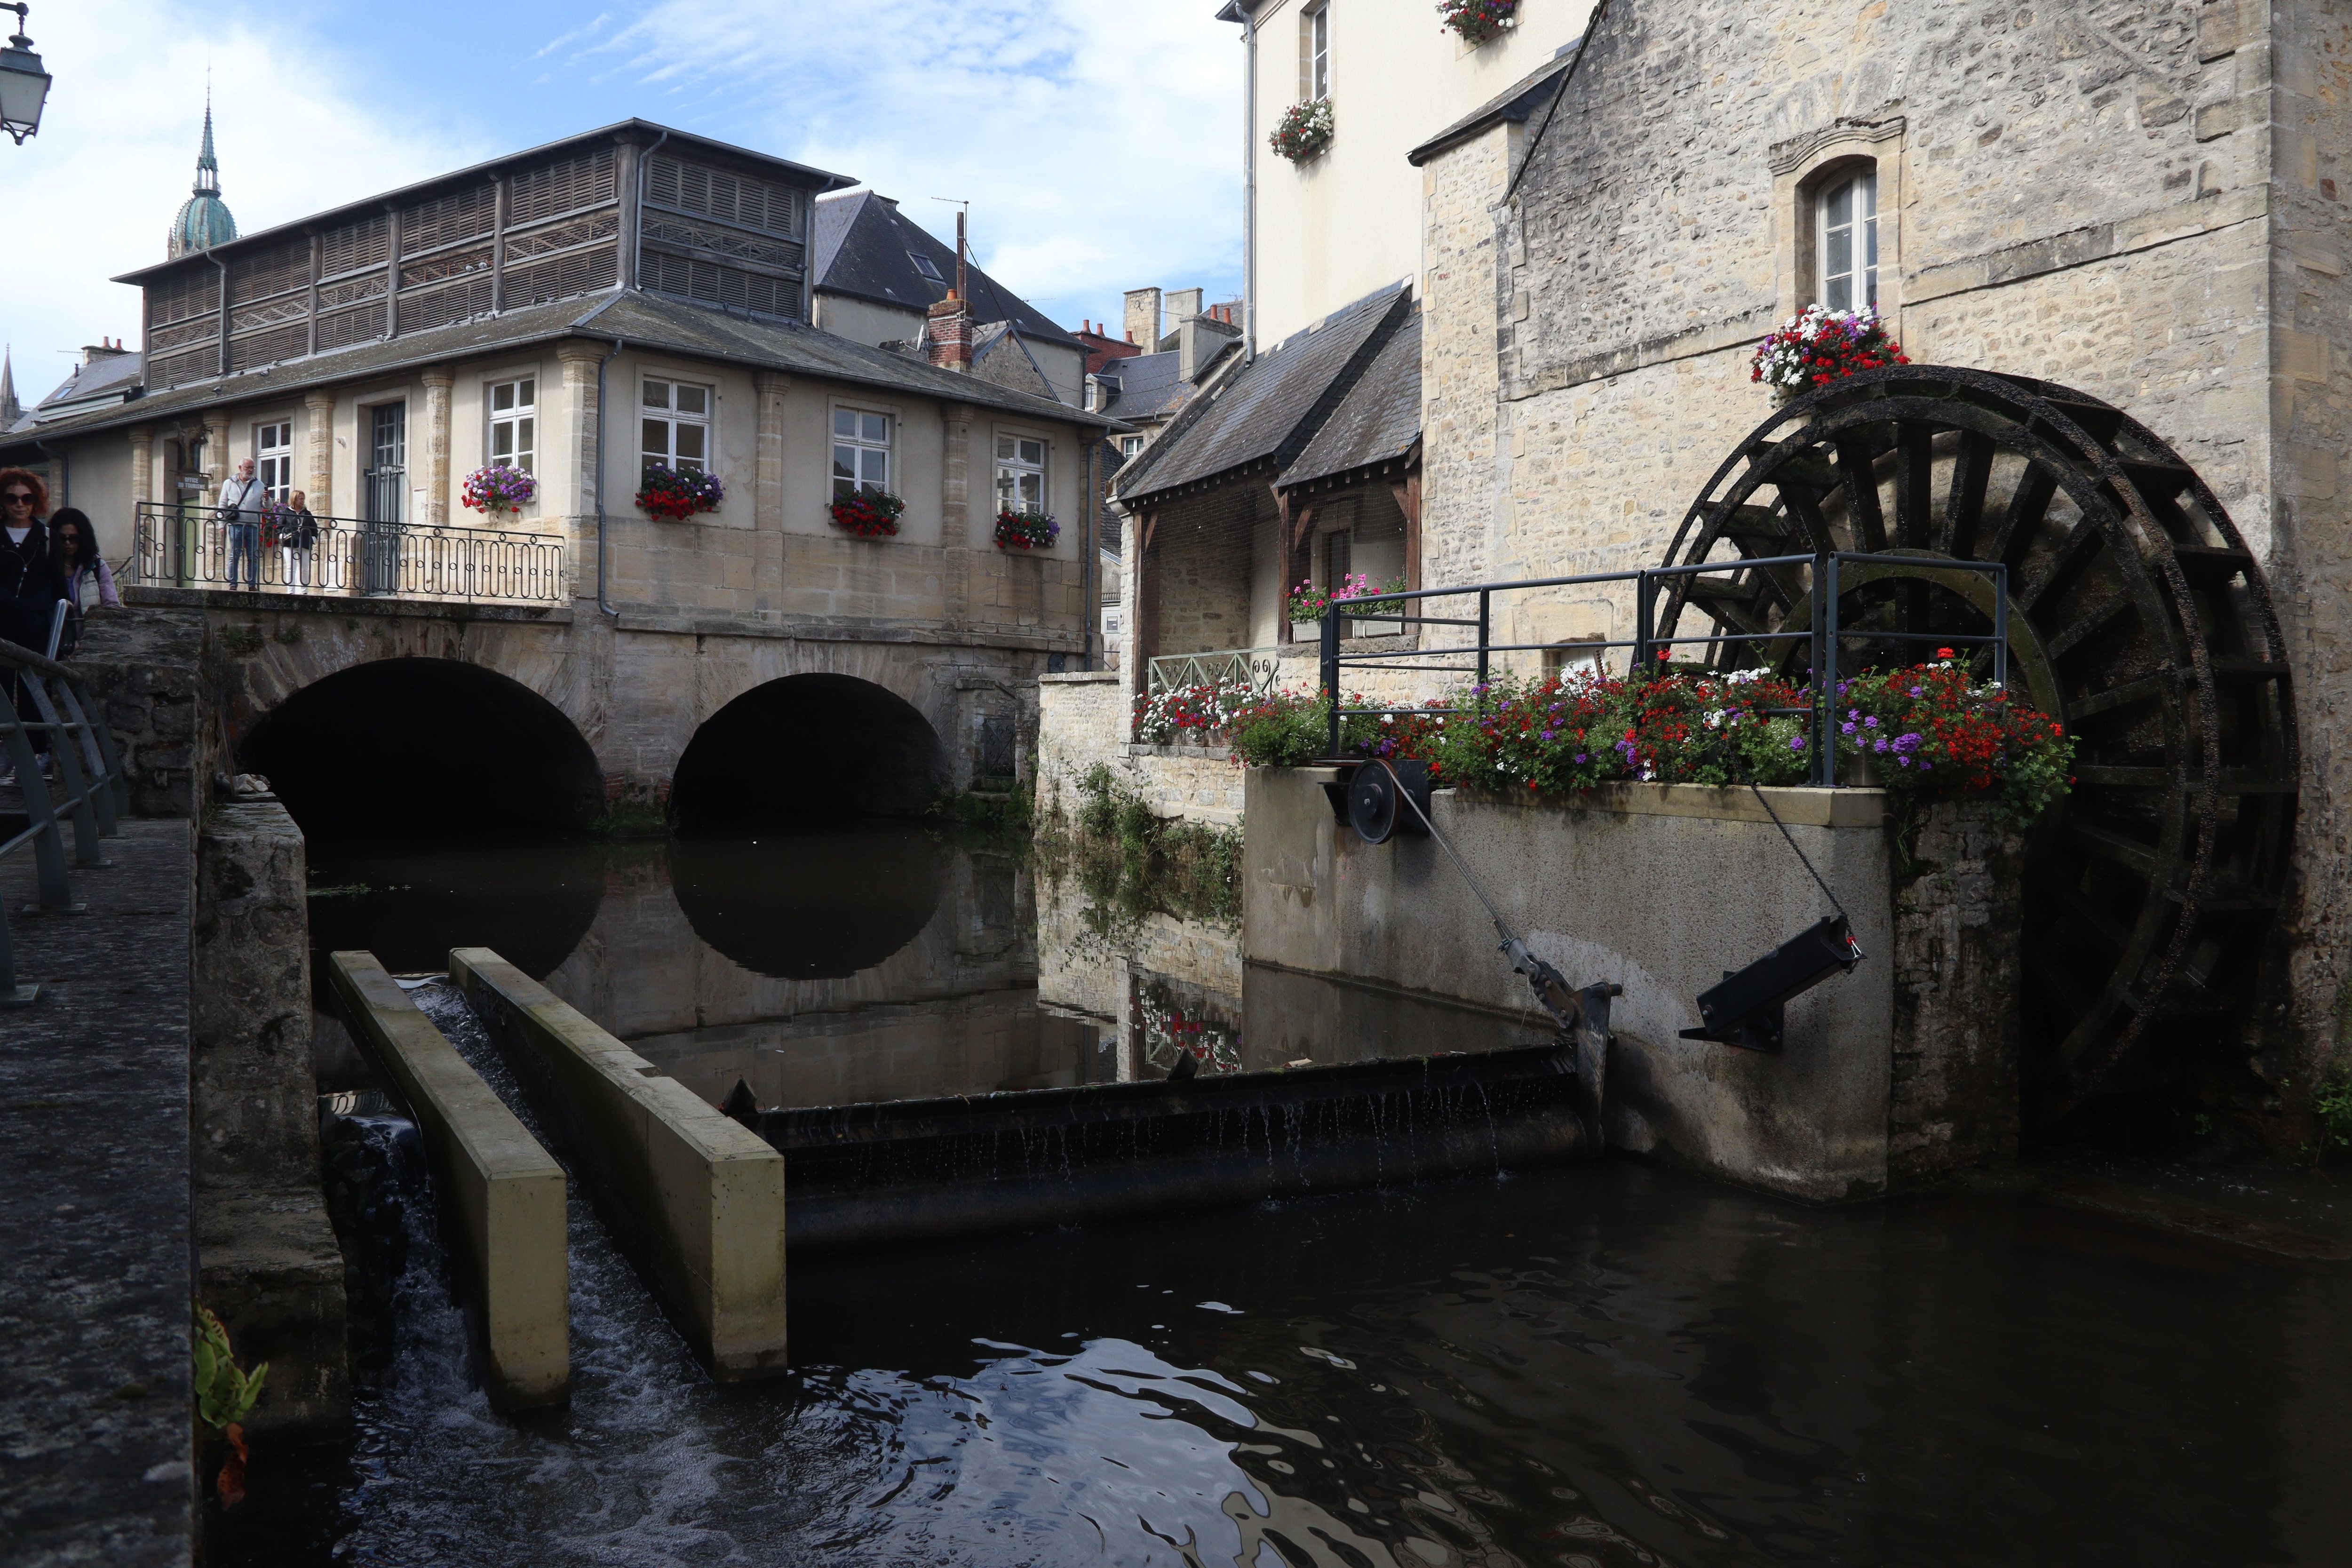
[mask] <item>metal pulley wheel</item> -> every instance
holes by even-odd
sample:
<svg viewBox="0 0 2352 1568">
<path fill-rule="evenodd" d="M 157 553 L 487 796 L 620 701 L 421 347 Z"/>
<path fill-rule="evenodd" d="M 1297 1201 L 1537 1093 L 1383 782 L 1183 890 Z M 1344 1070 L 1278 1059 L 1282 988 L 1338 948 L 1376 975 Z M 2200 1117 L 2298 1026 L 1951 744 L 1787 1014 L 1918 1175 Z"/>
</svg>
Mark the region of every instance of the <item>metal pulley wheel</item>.
<svg viewBox="0 0 2352 1568">
<path fill-rule="evenodd" d="M 1367 762 L 1357 767 L 1348 787 L 1348 821 L 1364 841 L 1381 845 L 1395 835 L 1426 836 L 1428 829 L 1424 819 L 1430 808 L 1430 789 L 1426 763 L 1417 760 L 1401 759 Z"/>
<path fill-rule="evenodd" d="M 2117 407 L 2056 384 L 1950 367 L 1911 365 L 1862 373 L 1789 402 L 1742 442 L 1710 479 L 1676 531 L 1664 564 L 1849 551 L 1884 558 L 1840 571 L 1841 671 L 1906 664 L 1926 657 L 1921 646 L 1869 632 L 1990 634 L 1991 578 L 1936 569 L 1937 560 L 2001 561 L 2009 569 L 2011 684 L 2021 699 L 2063 720 L 2076 746 L 2075 787 L 2029 834 L 2023 904 L 2029 1104 L 2045 1121 L 2095 1098 L 2147 1089 L 2196 1053 L 2227 1047 L 2252 1013 L 2273 917 L 2287 889 L 2300 765 L 2289 667 L 2269 591 L 2249 546 L 2209 486 L 2171 447 Z M 1677 580 L 1657 612 L 1662 636 L 1689 609 L 1720 633 L 1803 630 L 1808 624 L 1811 568 L 1801 564 Z M 1806 644 L 1719 644 L 1719 666 L 1776 665 L 1802 680 Z"/>
</svg>

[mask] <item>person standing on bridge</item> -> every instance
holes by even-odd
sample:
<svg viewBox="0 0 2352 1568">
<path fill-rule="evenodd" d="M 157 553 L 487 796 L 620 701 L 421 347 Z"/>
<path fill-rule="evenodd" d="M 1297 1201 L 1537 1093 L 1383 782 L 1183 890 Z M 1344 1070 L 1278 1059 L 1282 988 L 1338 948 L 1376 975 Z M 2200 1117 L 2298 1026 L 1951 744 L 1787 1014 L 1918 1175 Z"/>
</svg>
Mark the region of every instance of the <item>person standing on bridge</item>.
<svg viewBox="0 0 2352 1568">
<path fill-rule="evenodd" d="M 237 585 L 240 561 L 246 563 L 247 581 L 253 592 L 259 591 L 259 571 L 263 510 L 270 500 L 268 486 L 257 476 L 255 460 L 248 457 L 239 462 L 233 476 L 223 484 L 218 499 L 220 516 L 226 527 L 229 555 L 227 584 L 233 591 Z"/>
<path fill-rule="evenodd" d="M 90 520 L 78 509 L 59 508 L 48 521 L 52 567 L 63 587 L 63 596 L 68 607 L 68 619 L 57 655 L 61 659 L 69 657 L 78 641 L 87 595 L 94 589 L 100 605 L 120 608 L 121 601 L 110 570 L 100 553 Z"/>
<path fill-rule="evenodd" d="M 51 564 L 47 531 L 39 520 L 47 513 L 47 498 L 44 481 L 22 467 L 0 469 L 0 637 L 37 653 L 45 649 L 53 606 L 62 595 L 62 587 Z M 39 723 L 38 711 L 23 682 L 11 673 L 2 683 L 20 721 Z M 47 732 L 37 731 L 34 745 L 46 772 Z M 14 769 L 0 756 L 0 782 L 14 782 Z"/>
<path fill-rule="evenodd" d="M 278 522 L 278 543 L 281 554 L 281 579 L 289 588 L 312 586 L 313 565 L 320 531 L 318 522 L 307 507 L 307 493 L 299 489 L 291 491 Z"/>
</svg>

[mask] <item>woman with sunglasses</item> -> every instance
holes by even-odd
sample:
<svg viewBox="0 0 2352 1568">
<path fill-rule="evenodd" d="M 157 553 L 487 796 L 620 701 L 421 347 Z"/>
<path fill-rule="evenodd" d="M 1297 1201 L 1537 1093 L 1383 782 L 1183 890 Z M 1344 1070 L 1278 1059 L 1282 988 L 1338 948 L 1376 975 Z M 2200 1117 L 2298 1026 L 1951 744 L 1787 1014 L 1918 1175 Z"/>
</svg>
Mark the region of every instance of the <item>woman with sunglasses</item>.
<svg viewBox="0 0 2352 1568">
<path fill-rule="evenodd" d="M 47 532 L 39 520 L 47 512 L 47 493 L 43 480 L 23 468 L 0 468 L 0 637 L 38 653 L 46 647 L 52 606 L 63 596 L 62 586 L 51 563 Z M 20 721 L 38 722 L 38 714 L 27 690 L 12 674 L 4 682 Z M 14 782 L 14 769 L 7 757 L 0 754 L 0 782 Z M 36 732 L 35 746 L 45 764 L 47 749 L 46 732 Z"/>
<path fill-rule="evenodd" d="M 61 507 L 48 519 L 47 529 L 51 540 L 51 566 L 62 586 L 68 616 L 57 657 L 68 658 L 78 643 L 86 597 L 93 588 L 100 606 L 120 607 L 121 602 L 110 571 L 100 553 L 90 520 L 78 509 Z"/>
</svg>

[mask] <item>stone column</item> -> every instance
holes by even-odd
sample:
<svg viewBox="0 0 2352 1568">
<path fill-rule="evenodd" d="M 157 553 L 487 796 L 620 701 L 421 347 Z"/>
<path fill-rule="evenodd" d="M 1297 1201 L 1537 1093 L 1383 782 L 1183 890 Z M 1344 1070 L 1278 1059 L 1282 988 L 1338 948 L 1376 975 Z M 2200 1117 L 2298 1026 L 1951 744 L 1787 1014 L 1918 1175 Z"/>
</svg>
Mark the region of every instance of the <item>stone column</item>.
<svg viewBox="0 0 2352 1568">
<path fill-rule="evenodd" d="M 968 405 L 950 404 L 943 408 L 942 515 L 942 544 L 946 554 L 943 579 L 946 625 L 960 628 L 969 624 L 971 560 L 970 489 L 971 486 L 971 436 L 974 409 Z"/>
<path fill-rule="evenodd" d="M 451 411 L 454 374 L 447 366 L 425 369 L 420 378 L 425 390 L 425 428 L 424 432 L 424 489 L 425 492 L 423 521 L 431 526 L 446 526 L 450 521 L 451 456 Z"/>
<path fill-rule="evenodd" d="M 316 389 L 306 395 L 306 456 L 304 489 L 310 511 L 321 518 L 334 514 L 333 493 L 333 415 L 336 402 L 332 393 Z"/>
<path fill-rule="evenodd" d="M 153 430 L 148 427 L 136 427 L 130 432 L 130 446 L 131 464 L 131 494 L 134 505 L 154 500 Z"/>
<path fill-rule="evenodd" d="M 542 499 L 542 521 L 561 512 L 571 520 L 571 573 L 575 594 L 593 595 L 596 569 L 593 517 L 598 502 L 599 474 L 595 436 L 597 365 L 608 349 L 603 344 L 569 340 L 557 345 L 562 389 L 559 417 L 563 437 L 562 458 L 569 460 L 564 484 L 557 485 L 553 465 L 543 465 L 541 473 L 550 490 Z M 541 432 L 550 435 L 556 427 L 541 415 Z"/>
<path fill-rule="evenodd" d="M 760 529 L 781 529 L 782 523 L 784 469 L 783 422 L 791 378 L 780 373 L 761 372 L 755 374 L 757 403 L 754 526 Z"/>
<path fill-rule="evenodd" d="M 218 493 L 219 489 L 234 468 L 228 454 L 228 421 L 226 410 L 208 410 L 205 416 L 204 473 L 206 502 Z"/>
</svg>

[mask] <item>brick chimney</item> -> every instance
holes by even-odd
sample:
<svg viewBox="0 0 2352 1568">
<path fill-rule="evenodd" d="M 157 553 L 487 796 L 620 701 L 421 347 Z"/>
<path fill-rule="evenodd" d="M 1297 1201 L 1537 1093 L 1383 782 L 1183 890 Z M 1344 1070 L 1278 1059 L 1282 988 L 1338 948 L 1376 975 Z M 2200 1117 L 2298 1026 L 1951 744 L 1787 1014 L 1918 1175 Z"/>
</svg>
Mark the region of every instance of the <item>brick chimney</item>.
<svg viewBox="0 0 2352 1568">
<path fill-rule="evenodd" d="M 1166 295 L 1167 309 L 1176 326 L 1180 327 L 1184 321 L 1200 315 L 1205 291 L 1198 288 L 1172 291 Z"/>
<path fill-rule="evenodd" d="M 968 304 L 951 290 L 948 297 L 929 307 L 927 331 L 929 362 L 935 366 L 968 374 L 971 368 L 973 324 Z"/>
<path fill-rule="evenodd" d="M 83 358 L 82 363 L 86 365 L 106 359 L 121 356 L 130 352 L 120 341 L 101 338 L 100 344 L 84 344 L 81 351 Z"/>
<path fill-rule="evenodd" d="M 1160 331 L 1162 296 L 1160 288 L 1153 287 L 1125 291 L 1124 331 L 1129 340 L 1138 345 L 1147 354 L 1158 352 Z"/>
</svg>

